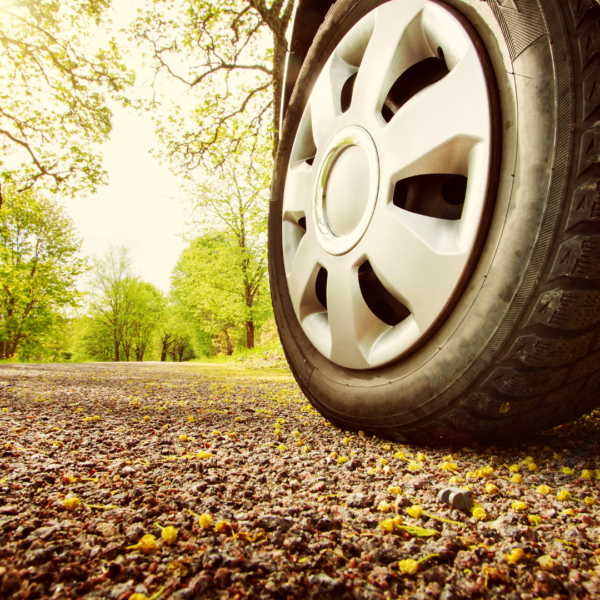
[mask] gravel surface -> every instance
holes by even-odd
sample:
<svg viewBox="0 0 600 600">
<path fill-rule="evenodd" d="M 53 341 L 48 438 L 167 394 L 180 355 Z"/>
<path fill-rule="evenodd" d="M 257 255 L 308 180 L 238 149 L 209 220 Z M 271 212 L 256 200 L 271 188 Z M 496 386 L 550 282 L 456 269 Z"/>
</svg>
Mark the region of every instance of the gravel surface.
<svg viewBox="0 0 600 600">
<path fill-rule="evenodd" d="M 147 598 L 414 598 L 419 599 L 476 597 L 514 599 L 600 597 L 600 413 L 506 447 L 430 448 L 397 444 L 358 432 L 343 432 L 330 425 L 312 409 L 288 373 L 191 365 L 142 364 L 34 365 L 0 365 L 0 598 L 82 597 L 141 600 Z M 437 500 L 438 491 L 448 486 L 471 488 L 475 502 L 472 514 L 453 509 Z"/>
</svg>

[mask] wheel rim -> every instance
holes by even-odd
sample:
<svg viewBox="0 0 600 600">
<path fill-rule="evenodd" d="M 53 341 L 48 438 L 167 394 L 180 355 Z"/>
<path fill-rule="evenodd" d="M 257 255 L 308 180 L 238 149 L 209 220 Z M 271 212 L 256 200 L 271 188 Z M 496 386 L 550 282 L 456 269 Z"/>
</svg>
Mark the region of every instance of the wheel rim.
<svg viewBox="0 0 600 600">
<path fill-rule="evenodd" d="M 290 298 L 301 327 L 316 349 L 334 363 L 354 370 L 379 367 L 418 347 L 443 318 L 466 277 L 482 222 L 488 190 L 492 142 L 490 100 L 484 68 L 475 43 L 459 16 L 439 4 L 423 0 L 396 0 L 383 4 L 359 21 L 341 40 L 316 79 L 294 138 L 284 188 L 282 233 L 285 270 Z"/>
</svg>

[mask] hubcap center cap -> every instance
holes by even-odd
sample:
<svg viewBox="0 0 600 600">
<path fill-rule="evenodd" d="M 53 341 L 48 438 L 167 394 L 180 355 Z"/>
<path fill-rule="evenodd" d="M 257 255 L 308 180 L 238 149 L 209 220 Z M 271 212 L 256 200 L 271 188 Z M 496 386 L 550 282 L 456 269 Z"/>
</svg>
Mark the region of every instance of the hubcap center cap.
<svg viewBox="0 0 600 600">
<path fill-rule="evenodd" d="M 327 147 L 320 165 L 313 198 L 313 215 L 316 233 L 320 244 L 329 254 L 340 255 L 352 249 L 361 239 L 368 227 L 372 217 L 377 199 L 379 182 L 379 162 L 376 147 L 369 133 L 359 126 L 350 126 L 337 133 Z"/>
<path fill-rule="evenodd" d="M 335 236 L 342 237 L 351 233 L 359 224 L 367 206 L 370 186 L 370 173 L 368 159 L 363 148 L 357 145 L 346 147 L 341 153 L 330 170 L 324 196 L 324 204 L 326 219 L 329 227 Z"/>
</svg>

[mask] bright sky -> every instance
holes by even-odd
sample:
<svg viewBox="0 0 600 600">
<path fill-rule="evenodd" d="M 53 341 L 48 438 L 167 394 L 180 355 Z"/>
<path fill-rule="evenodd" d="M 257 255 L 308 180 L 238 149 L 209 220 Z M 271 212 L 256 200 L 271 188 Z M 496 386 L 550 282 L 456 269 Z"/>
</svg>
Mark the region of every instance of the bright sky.
<svg viewBox="0 0 600 600">
<path fill-rule="evenodd" d="M 110 243 L 129 247 L 134 269 L 144 278 L 166 292 L 170 285 L 170 275 L 184 246 L 184 241 L 179 236 L 184 230 L 184 210 L 178 199 L 179 181 L 167 168 L 149 155 L 149 149 L 158 145 L 154 132 L 155 127 L 149 116 L 142 116 L 132 111 L 119 110 L 115 115 L 111 140 L 103 146 L 105 168 L 109 174 L 109 185 L 100 187 L 95 195 L 85 198 L 65 199 L 67 209 L 83 239 L 83 252 L 87 255 L 104 253 Z"/>
<path fill-rule="evenodd" d="M 109 175 L 109 184 L 98 188 L 96 195 L 85 198 L 79 197 L 63 200 L 83 240 L 83 252 L 87 255 L 104 253 L 110 243 L 126 246 L 130 251 L 135 272 L 164 291 L 169 291 L 170 275 L 185 245 L 180 236 L 185 230 L 184 206 L 180 202 L 179 180 L 171 174 L 166 164 L 162 165 L 150 155 L 150 150 L 159 146 L 154 124 L 150 115 L 123 109 L 112 104 L 114 119 L 110 141 L 100 147 L 104 157 L 104 167 Z M 126 28 L 136 15 L 136 8 L 144 5 L 144 0 L 117 0 L 113 5 L 113 22 L 118 41 L 124 43 L 124 37 L 116 32 L 120 28 Z M 124 60 L 136 70 L 136 94 L 143 95 L 149 84 L 151 71 L 142 67 L 142 60 L 134 47 L 128 46 L 134 54 Z"/>
</svg>

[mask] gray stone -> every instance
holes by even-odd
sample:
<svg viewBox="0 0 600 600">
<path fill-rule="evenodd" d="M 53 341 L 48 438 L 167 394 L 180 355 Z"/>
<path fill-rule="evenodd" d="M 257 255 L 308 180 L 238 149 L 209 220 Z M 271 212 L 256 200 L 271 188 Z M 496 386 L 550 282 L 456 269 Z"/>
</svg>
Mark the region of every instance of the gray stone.
<svg viewBox="0 0 600 600">
<path fill-rule="evenodd" d="M 366 494 L 361 492 L 357 492 L 349 495 L 346 500 L 346 505 L 350 508 L 362 508 L 368 505 L 368 498 Z"/>
<path fill-rule="evenodd" d="M 131 591 L 133 586 L 133 580 L 124 583 L 120 583 L 112 587 L 110 591 L 109 595 L 112 600 L 117 600 L 123 593 Z"/>
<path fill-rule="evenodd" d="M 443 503 L 450 505 L 453 508 L 467 512 L 471 510 L 473 504 L 472 501 L 472 492 L 460 488 L 451 487 L 440 490 L 438 494 L 438 500 Z"/>
</svg>

